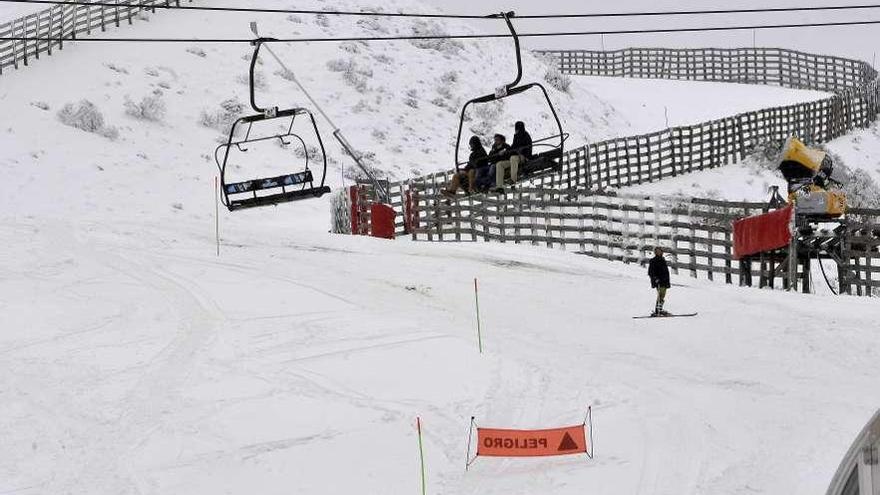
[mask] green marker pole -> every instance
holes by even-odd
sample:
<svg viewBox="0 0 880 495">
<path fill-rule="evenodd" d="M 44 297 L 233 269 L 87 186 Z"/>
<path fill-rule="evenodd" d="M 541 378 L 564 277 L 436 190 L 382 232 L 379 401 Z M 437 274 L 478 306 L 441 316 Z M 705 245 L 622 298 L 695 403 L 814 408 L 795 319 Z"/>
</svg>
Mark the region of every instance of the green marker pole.
<svg viewBox="0 0 880 495">
<path fill-rule="evenodd" d="M 481 355 L 483 351 L 482 345 L 481 332 L 481 326 L 479 305 L 478 288 L 478 282 L 476 277 L 474 281 L 475 298 L 476 316 L 477 330 L 479 351 Z"/>
<path fill-rule="evenodd" d="M 426 484 L 425 465 L 424 458 L 423 443 L 420 423 L 420 419 L 421 418 L 417 417 L 417 427 L 419 446 L 420 459 L 421 469 L 421 477 L 422 495 L 426 495 Z"/>
</svg>

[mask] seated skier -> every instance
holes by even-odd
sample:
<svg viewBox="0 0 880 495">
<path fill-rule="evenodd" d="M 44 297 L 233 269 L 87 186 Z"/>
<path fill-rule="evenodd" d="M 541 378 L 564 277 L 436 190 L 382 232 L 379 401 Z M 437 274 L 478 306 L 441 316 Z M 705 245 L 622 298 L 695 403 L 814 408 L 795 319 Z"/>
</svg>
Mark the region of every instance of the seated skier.
<svg viewBox="0 0 880 495">
<path fill-rule="evenodd" d="M 495 181 L 495 171 L 498 164 L 502 163 L 510 158 L 511 150 L 510 146 L 506 141 L 506 137 L 501 134 L 495 134 L 492 148 L 489 153 L 488 166 L 477 170 L 477 186 L 480 191 L 487 191 Z"/>
<path fill-rule="evenodd" d="M 481 168 L 488 168 L 487 154 L 478 136 L 474 135 L 469 139 L 469 146 L 471 151 L 468 162 L 463 169 L 456 171 L 448 187 L 442 190 L 441 193 L 447 196 L 454 196 L 457 192 L 459 188 L 464 188 L 466 195 L 476 191 L 477 179 L 477 170 Z"/>
<path fill-rule="evenodd" d="M 663 249 L 658 245 L 654 250 L 655 256 L 650 260 L 648 274 L 651 281 L 651 286 L 657 290 L 657 297 L 654 312 L 650 315 L 654 317 L 667 316 L 671 314 L 663 310 L 667 290 L 671 287 L 669 269 L 666 261 L 663 256 Z"/>
<path fill-rule="evenodd" d="M 532 138 L 526 130 L 523 122 L 519 121 L 515 123 L 515 131 L 511 153 L 508 159 L 497 163 L 496 165 L 496 181 L 495 186 L 497 192 L 503 192 L 505 173 L 509 170 L 512 183 L 517 183 L 519 167 L 528 160 L 532 158 Z"/>
</svg>

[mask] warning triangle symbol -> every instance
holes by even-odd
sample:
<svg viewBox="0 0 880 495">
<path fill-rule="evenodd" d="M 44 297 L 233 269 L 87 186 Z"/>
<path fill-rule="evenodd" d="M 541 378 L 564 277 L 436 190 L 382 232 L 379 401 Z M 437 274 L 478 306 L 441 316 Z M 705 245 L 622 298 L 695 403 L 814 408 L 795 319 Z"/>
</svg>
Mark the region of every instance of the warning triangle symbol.
<svg viewBox="0 0 880 495">
<path fill-rule="evenodd" d="M 577 444 L 567 431 L 566 432 L 558 448 L 558 451 L 565 451 L 578 450 L 579 446 Z"/>
</svg>

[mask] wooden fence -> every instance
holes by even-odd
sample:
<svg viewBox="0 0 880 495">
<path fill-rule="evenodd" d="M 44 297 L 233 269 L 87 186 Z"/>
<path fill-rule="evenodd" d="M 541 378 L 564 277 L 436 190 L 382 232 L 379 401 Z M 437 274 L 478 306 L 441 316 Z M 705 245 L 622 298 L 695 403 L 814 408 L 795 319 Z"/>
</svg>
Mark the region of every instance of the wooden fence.
<svg viewBox="0 0 880 495">
<path fill-rule="evenodd" d="M 52 55 L 54 50 L 63 50 L 65 40 L 74 40 L 78 37 L 86 36 L 95 31 L 105 31 L 110 27 L 119 27 L 122 23 L 132 24 L 137 14 L 143 11 L 155 12 L 155 6 L 180 6 L 180 0 L 103 0 L 100 5 L 72 5 L 58 4 L 46 9 L 5 23 L 0 25 L 0 38 L 14 38 L 0 42 L 0 75 L 12 68 L 18 69 L 28 65 L 34 60 L 38 60 L 42 54 Z"/>
<path fill-rule="evenodd" d="M 565 51 L 541 52 L 546 56 L 555 58 L 563 72 L 575 75 L 680 79 L 702 81 L 768 84 L 794 88 L 830 91 L 832 95 L 822 100 L 758 110 L 688 126 L 676 127 L 636 136 L 623 137 L 592 143 L 566 151 L 561 171 L 528 181 L 527 188 L 600 191 L 655 181 L 738 162 L 760 145 L 770 142 L 781 142 L 791 136 L 797 136 L 808 143 L 826 142 L 857 128 L 866 127 L 876 119 L 878 112 L 878 73 L 865 62 L 774 48 L 744 48 L 740 49 L 629 49 L 612 52 L 590 51 Z M 416 188 L 429 195 L 435 194 L 450 181 L 453 171 L 449 170 L 390 184 L 391 202 L 399 214 L 397 234 L 405 234 L 405 199 L 408 192 Z"/>
<path fill-rule="evenodd" d="M 770 258 L 741 263 L 733 258 L 733 220 L 768 211 L 765 203 L 734 202 L 674 197 L 655 197 L 554 189 L 518 189 L 513 193 L 476 195 L 454 200 L 428 193 L 417 186 L 412 192 L 410 233 L 414 240 L 438 242 L 464 242 L 487 241 L 519 243 L 557 248 L 608 260 L 641 264 L 646 263 L 654 246 L 661 244 L 669 255 L 669 264 L 674 273 L 746 286 L 787 287 L 789 279 L 783 264 Z M 833 273 L 841 292 L 863 295 L 880 295 L 880 210 L 852 210 L 843 225 L 847 229 L 846 242 L 835 251 L 840 269 Z M 800 261 L 796 278 L 809 288 L 810 259 L 808 253 Z"/>
<path fill-rule="evenodd" d="M 877 72 L 869 65 L 860 61 L 839 57 L 806 53 L 794 50 L 771 48 L 743 48 L 725 49 L 711 48 L 689 49 L 649 48 L 631 48 L 614 51 L 558 50 L 540 52 L 547 56 L 555 58 L 562 72 L 574 75 L 582 75 L 738 83 L 782 86 L 795 89 L 816 90 L 839 94 L 849 91 L 860 91 L 877 78 Z"/>
</svg>

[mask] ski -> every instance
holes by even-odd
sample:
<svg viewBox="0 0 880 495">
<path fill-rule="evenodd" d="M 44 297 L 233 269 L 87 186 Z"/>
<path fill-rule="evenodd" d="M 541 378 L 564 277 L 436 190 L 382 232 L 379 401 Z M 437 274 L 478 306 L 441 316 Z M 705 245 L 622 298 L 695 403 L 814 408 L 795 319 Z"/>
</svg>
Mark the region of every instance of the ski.
<svg viewBox="0 0 880 495">
<path fill-rule="evenodd" d="M 670 314 L 659 316 L 634 316 L 633 319 L 639 319 L 660 318 L 665 318 L 688 317 L 693 317 L 698 315 L 698 313 L 691 313 L 687 314 Z"/>
</svg>

